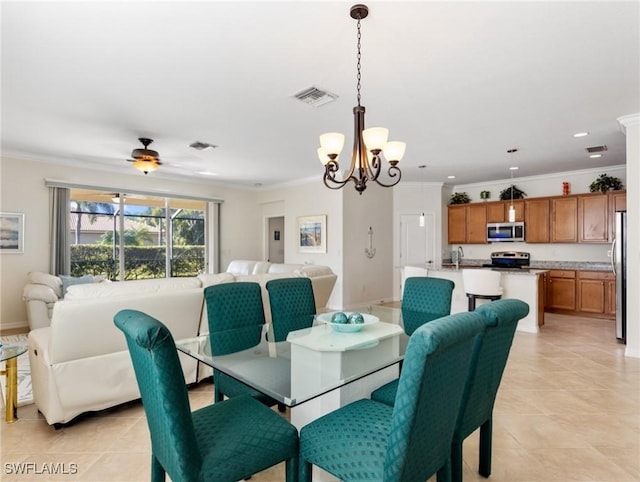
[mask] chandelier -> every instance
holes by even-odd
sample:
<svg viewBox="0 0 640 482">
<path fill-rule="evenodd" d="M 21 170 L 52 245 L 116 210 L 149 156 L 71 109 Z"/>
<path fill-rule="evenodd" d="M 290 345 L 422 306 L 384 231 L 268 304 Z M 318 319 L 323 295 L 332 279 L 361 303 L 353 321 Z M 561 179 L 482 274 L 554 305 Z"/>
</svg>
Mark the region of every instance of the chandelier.
<svg viewBox="0 0 640 482">
<path fill-rule="evenodd" d="M 353 107 L 354 121 L 354 141 L 350 167 L 348 171 L 337 179 L 336 175 L 340 170 L 338 157 L 343 148 L 345 137 L 342 133 L 327 133 L 320 136 L 320 148 L 318 148 L 318 156 L 325 168 L 323 180 L 326 187 L 333 189 L 339 189 L 343 187 L 350 181 L 354 182 L 356 191 L 360 194 L 365 190 L 369 181 L 374 181 L 382 187 L 393 187 L 401 180 L 401 170 L 396 166 L 405 154 L 406 144 L 402 142 L 388 142 L 388 129 L 381 127 L 377 127 L 365 129 L 365 107 L 360 105 L 361 95 L 361 20 L 367 17 L 369 8 L 365 5 L 358 4 L 351 7 L 350 16 L 357 21 L 357 106 Z M 387 174 L 389 178 L 389 182 L 382 182 L 379 178 L 383 161 L 382 153 L 389 163 Z"/>
</svg>

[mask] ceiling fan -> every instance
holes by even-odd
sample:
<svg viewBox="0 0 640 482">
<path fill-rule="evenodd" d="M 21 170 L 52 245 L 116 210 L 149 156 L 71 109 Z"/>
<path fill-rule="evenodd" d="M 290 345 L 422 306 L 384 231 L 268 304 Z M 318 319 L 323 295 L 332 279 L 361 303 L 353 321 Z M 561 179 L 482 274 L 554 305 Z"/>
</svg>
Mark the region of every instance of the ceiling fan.
<svg viewBox="0 0 640 482">
<path fill-rule="evenodd" d="M 126 160 L 133 163 L 134 167 L 145 174 L 157 170 L 162 163 L 160 161 L 158 152 L 154 150 L 148 149 L 148 147 L 154 140 L 147 138 L 137 138 L 143 144 L 144 148 L 137 148 L 133 150 L 131 156 L 134 158 Z"/>
</svg>

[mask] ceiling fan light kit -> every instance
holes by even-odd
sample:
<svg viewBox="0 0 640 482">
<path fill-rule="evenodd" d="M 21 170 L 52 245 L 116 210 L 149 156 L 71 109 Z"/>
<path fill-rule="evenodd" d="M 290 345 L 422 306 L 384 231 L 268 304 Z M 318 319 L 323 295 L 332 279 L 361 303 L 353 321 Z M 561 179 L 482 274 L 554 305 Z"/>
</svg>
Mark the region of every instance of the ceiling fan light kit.
<svg viewBox="0 0 640 482">
<path fill-rule="evenodd" d="M 365 129 L 365 107 L 360 105 L 361 75 L 361 35 L 360 30 L 361 20 L 368 16 L 368 7 L 362 4 L 358 4 L 351 7 L 350 16 L 357 21 L 357 106 L 353 108 L 354 120 L 354 141 L 350 167 L 340 179 L 335 176 L 340 170 L 338 157 L 343 148 L 345 137 L 340 133 L 328 133 L 320 136 L 320 147 L 317 151 L 319 158 L 325 169 L 323 180 L 326 187 L 333 189 L 339 189 L 343 187 L 350 181 L 354 182 L 356 191 L 360 194 L 365 190 L 369 181 L 373 181 L 384 187 L 391 187 L 397 185 L 401 178 L 401 170 L 396 166 L 404 155 L 406 147 L 404 142 L 388 142 L 388 129 L 380 127 Z M 382 153 L 390 165 L 387 172 L 390 181 L 386 183 L 379 180 L 382 164 Z"/>
<path fill-rule="evenodd" d="M 154 150 L 148 149 L 148 147 L 154 140 L 147 138 L 137 138 L 143 144 L 144 148 L 137 148 L 133 150 L 131 155 L 133 159 L 129 159 L 128 161 L 133 163 L 134 168 L 142 172 L 146 175 L 150 172 L 156 171 L 162 163 L 160 161 L 158 152 Z"/>
</svg>

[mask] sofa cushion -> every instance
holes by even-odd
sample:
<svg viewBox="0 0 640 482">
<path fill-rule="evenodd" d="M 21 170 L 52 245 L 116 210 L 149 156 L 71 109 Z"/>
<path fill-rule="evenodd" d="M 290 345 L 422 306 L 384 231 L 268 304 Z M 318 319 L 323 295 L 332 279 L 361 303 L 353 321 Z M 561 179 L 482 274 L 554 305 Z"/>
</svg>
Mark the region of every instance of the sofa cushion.
<svg viewBox="0 0 640 482">
<path fill-rule="evenodd" d="M 176 277 L 174 278 L 163 278 L 125 281 L 121 282 L 101 283 L 78 285 L 70 287 L 65 299 L 72 300 L 98 298 L 116 296 L 129 296 L 133 294 L 154 293 L 166 291 L 173 291 L 201 287 L 201 281 L 195 277 L 188 277 L 180 278 Z"/>
<path fill-rule="evenodd" d="M 65 297 L 70 287 L 75 285 L 86 284 L 94 283 L 94 278 L 90 275 L 86 275 L 78 277 L 62 275 L 58 276 L 60 277 L 62 284 L 62 298 Z"/>
<path fill-rule="evenodd" d="M 29 283 L 34 284 L 46 285 L 52 289 L 58 298 L 62 298 L 62 282 L 60 278 L 56 276 L 47 273 L 39 272 L 28 272 L 28 279 Z"/>
<path fill-rule="evenodd" d="M 271 265 L 271 263 L 266 261 L 259 261 L 257 262 L 256 262 L 253 268 L 252 274 L 263 274 L 268 273 Z"/>
<path fill-rule="evenodd" d="M 200 274 L 196 277 L 201 281 L 202 288 L 223 283 L 235 282 L 235 277 L 232 273 L 224 272 L 225 273 L 214 274 L 210 274 L 206 273 Z"/>
<path fill-rule="evenodd" d="M 292 264 L 272 263 L 269 267 L 268 272 L 269 274 L 292 273 L 297 269 L 299 269 L 304 265 L 296 264 Z"/>
<path fill-rule="evenodd" d="M 23 292 L 23 300 L 26 301 L 34 300 L 43 301 L 46 303 L 51 303 L 56 302 L 59 298 L 56 294 L 54 290 L 52 290 L 50 286 L 46 286 L 42 284 L 29 284 L 24 287 Z"/>
<path fill-rule="evenodd" d="M 328 266 L 310 265 L 305 265 L 300 268 L 296 270 L 296 273 L 302 276 L 311 278 L 321 276 L 330 275 L 334 273 Z"/>
<path fill-rule="evenodd" d="M 248 275 L 253 273 L 254 268 L 257 261 L 253 260 L 232 260 L 225 271 L 237 275 Z"/>
</svg>

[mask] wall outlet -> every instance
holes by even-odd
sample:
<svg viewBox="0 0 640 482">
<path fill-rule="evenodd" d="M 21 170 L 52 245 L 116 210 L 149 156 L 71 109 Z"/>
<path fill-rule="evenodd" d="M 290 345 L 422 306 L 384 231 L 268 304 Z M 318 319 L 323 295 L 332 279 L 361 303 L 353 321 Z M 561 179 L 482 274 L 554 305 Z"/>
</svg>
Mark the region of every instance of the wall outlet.
<svg viewBox="0 0 640 482">
<path fill-rule="evenodd" d="M 612 255 L 612 251 L 611 250 L 607 250 L 607 254 L 606 252 L 607 257 L 609 257 L 609 259 Z"/>
</svg>

